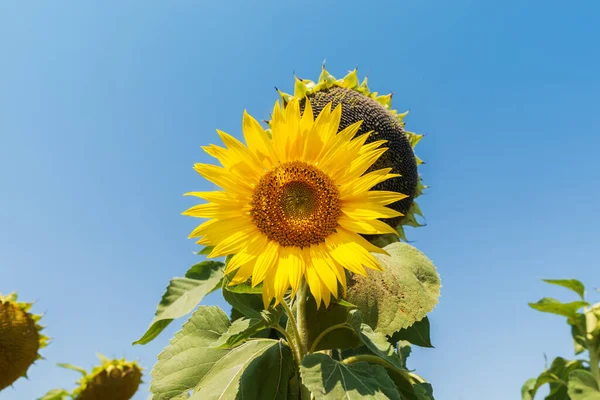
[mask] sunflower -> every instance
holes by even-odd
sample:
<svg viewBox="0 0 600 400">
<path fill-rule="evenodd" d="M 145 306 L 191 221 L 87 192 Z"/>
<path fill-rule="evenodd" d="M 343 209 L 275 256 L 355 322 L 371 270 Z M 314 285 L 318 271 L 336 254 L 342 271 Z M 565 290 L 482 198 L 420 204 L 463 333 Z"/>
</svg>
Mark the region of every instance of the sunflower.
<svg viewBox="0 0 600 400">
<path fill-rule="evenodd" d="M 389 190 L 407 194 L 405 198 L 388 206 L 403 215 L 383 220 L 398 230 L 400 238 L 407 241 L 403 226 L 422 227 L 416 216 L 424 217 L 415 199 L 426 189 L 418 172 L 418 167 L 423 161 L 414 154 L 414 148 L 424 136 L 405 129 L 405 118 L 408 112 L 400 113 L 392 108 L 392 94 L 380 94 L 369 89 L 367 78 L 359 82 L 356 68 L 341 79 L 334 78 L 323 66 L 318 81 L 296 78 L 293 95 L 277 90 L 284 104 L 294 98 L 301 100 L 301 109 L 305 98 L 310 99 L 315 116 L 327 104 L 332 103 L 333 107 L 340 103 L 344 108 L 339 128 L 340 130 L 358 121 L 364 121 L 356 135 L 369 131 L 373 131 L 366 143 L 383 139 L 387 140 L 386 146 L 391 150 L 378 159 L 368 171 L 389 167 L 400 176 L 380 183 L 373 188 L 376 190 Z M 398 239 L 387 237 L 387 242 Z M 379 239 L 376 237 L 367 237 L 371 240 Z M 378 243 L 386 244 L 386 240 Z"/>
<path fill-rule="evenodd" d="M 346 270 L 366 276 L 366 268 L 381 270 L 381 266 L 371 252 L 386 253 L 366 240 L 360 234 L 398 234 L 394 229 L 378 219 L 398 217 L 400 213 L 385 206 L 407 197 L 398 192 L 370 190 L 377 184 L 398 176 L 386 168 L 365 173 L 387 149 L 383 145 L 386 140 L 378 140 L 365 145 L 370 133 L 355 136 L 362 125 L 359 121 L 338 132 L 343 108 L 325 105 L 315 119 L 310 101 L 305 101 L 303 114 L 298 100 L 292 98 L 284 108 L 275 103 L 269 135 L 257 121 L 245 112 L 243 118 L 243 133 L 246 145 L 224 132 L 217 131 L 226 147 L 211 145 L 202 148 L 223 165 L 195 164 L 194 168 L 202 176 L 224 190 L 220 191 L 186 193 L 208 201 L 184 211 L 184 215 L 210 219 L 200 225 L 190 234 L 190 238 L 199 238 L 198 245 L 214 246 L 208 258 L 232 255 L 224 273 L 234 275 L 229 284 L 234 285 L 251 280 L 252 287 L 261 284 L 265 309 L 275 298 L 275 304 L 280 303 L 289 288 L 293 297 L 304 279 L 318 304 L 330 305 L 331 295 L 338 297 L 338 284 L 346 291 Z"/>
<path fill-rule="evenodd" d="M 47 345 L 49 338 L 41 333 L 43 327 L 38 324 L 42 316 L 30 313 L 31 303 L 18 302 L 16 292 L 5 296 L 0 295 L 0 391 L 11 385 L 19 378 L 26 375 L 28 369 L 36 360 L 42 358 L 39 354 L 39 350 Z"/>
<path fill-rule="evenodd" d="M 142 374 L 142 369 L 136 361 L 129 362 L 124 359 L 109 359 L 98 353 L 102 365 L 94 367 L 91 373 L 87 374 L 84 369 L 78 368 L 76 369 L 85 374 L 79 382 L 80 386 L 72 392 L 72 397 L 76 400 L 129 400 L 136 393 L 141 382 Z"/>
</svg>

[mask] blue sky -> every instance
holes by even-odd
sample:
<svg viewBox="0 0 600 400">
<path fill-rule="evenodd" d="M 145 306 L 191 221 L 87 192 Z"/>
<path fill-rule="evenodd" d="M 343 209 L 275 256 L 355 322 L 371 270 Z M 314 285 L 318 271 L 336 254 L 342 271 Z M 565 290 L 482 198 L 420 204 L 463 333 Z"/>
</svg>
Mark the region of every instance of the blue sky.
<svg viewBox="0 0 600 400">
<path fill-rule="evenodd" d="M 415 350 L 409 364 L 433 384 L 437 400 L 500 400 L 519 398 L 522 382 L 544 369 L 543 355 L 573 357 L 568 329 L 560 318 L 535 312 L 526 305 L 546 295 L 572 299 L 567 290 L 545 286 L 539 278 L 578 277 L 591 288 L 600 286 L 598 260 L 600 177 L 600 112 L 599 2 L 591 0 L 574 2 L 509 0 L 492 2 L 465 0 L 442 2 L 405 0 L 357 2 L 136 1 L 54 2 L 3 1 L 0 8 L 0 292 L 18 291 L 24 300 L 34 300 L 53 343 L 42 352 L 46 359 L 30 370 L 30 378 L 1 393 L 0 400 L 31 400 L 53 387 L 71 387 L 78 374 L 55 367 L 55 362 L 67 362 L 89 368 L 96 363 L 95 353 L 139 359 L 149 373 L 158 353 L 184 321 L 177 321 L 149 346 L 130 346 L 145 330 L 169 278 L 182 275 L 197 260 L 195 243 L 185 239 L 197 221 L 179 214 L 195 201 L 181 194 L 210 187 L 192 169 L 193 163 L 210 160 L 199 147 L 217 141 L 216 127 L 239 137 L 243 109 L 260 119 L 266 118 L 277 96 L 272 86 L 291 91 L 294 74 L 316 80 L 324 58 L 330 71 L 339 76 L 358 65 L 360 77 L 368 74 L 372 90 L 394 93 L 394 108 L 410 111 L 406 128 L 428 134 L 416 149 L 427 163 L 421 170 L 429 189 L 421 201 L 429 226 L 408 231 L 410 239 L 436 263 L 443 281 L 441 302 L 431 315 L 433 349 Z M 225 305 L 218 295 L 211 295 L 205 304 Z M 146 399 L 146 385 L 135 398 Z"/>
</svg>

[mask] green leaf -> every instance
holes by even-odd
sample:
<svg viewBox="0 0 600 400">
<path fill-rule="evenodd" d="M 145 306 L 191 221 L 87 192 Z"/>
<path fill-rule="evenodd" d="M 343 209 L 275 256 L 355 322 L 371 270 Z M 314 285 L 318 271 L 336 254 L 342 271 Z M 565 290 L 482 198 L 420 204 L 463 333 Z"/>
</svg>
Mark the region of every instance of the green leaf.
<svg viewBox="0 0 600 400">
<path fill-rule="evenodd" d="M 223 293 L 224 299 L 237 311 L 247 318 L 254 319 L 260 319 L 262 311 L 264 310 L 264 306 L 261 295 L 246 293 L 240 293 L 228 291 L 224 286 Z"/>
<path fill-rule="evenodd" d="M 47 392 L 43 397 L 36 399 L 39 400 L 66 400 L 70 395 L 70 394 L 67 390 L 63 389 L 54 389 Z"/>
<path fill-rule="evenodd" d="M 535 378 L 531 378 L 526 381 L 522 387 L 521 391 L 522 399 L 523 400 L 533 400 L 533 396 L 531 393 L 531 391 L 534 387 L 536 383 L 537 379 Z"/>
<path fill-rule="evenodd" d="M 439 276 L 432 262 L 421 252 L 412 246 L 405 243 L 396 242 L 386 246 L 385 250 L 391 255 L 374 254 L 384 269 L 383 271 L 369 270 L 367 278 L 354 273 L 349 283 L 347 300 L 356 305 L 361 312 L 363 320 L 377 332 L 390 336 L 403 328 L 407 328 L 425 317 L 436 305 L 440 294 L 441 285 Z"/>
<path fill-rule="evenodd" d="M 411 351 L 412 351 L 410 342 L 404 340 L 400 340 L 395 344 L 396 346 L 397 352 L 402 368 L 407 369 L 408 369 L 407 364 L 407 360 L 410 355 Z"/>
<path fill-rule="evenodd" d="M 348 365 L 337 361 L 325 354 L 315 353 L 305 357 L 301 362 L 300 370 L 303 382 L 317 400 L 360 399 L 366 399 L 381 400 L 385 399 L 400 400 L 400 396 L 393 381 L 387 374 L 385 368 L 379 365 L 374 365 L 364 362 L 360 362 Z"/>
<path fill-rule="evenodd" d="M 405 340 L 415 345 L 422 347 L 432 348 L 435 347 L 431 344 L 430 335 L 430 325 L 428 317 L 425 317 L 421 320 L 416 322 L 408 328 L 402 329 L 391 336 L 390 341 L 391 343 L 395 343 L 400 340 Z"/>
<path fill-rule="evenodd" d="M 170 283 L 158 306 L 156 314 L 145 334 L 132 344 L 147 344 L 155 338 L 170 324 L 173 319 L 179 318 L 193 311 L 205 296 L 220 287 L 223 276 L 223 263 L 215 261 L 204 261 L 191 267 L 187 272 L 184 278 L 174 278 Z"/>
<path fill-rule="evenodd" d="M 386 369 L 386 371 L 395 384 L 398 391 L 401 396 L 402 400 L 419 400 L 423 397 L 419 397 L 415 392 L 415 388 L 408 374 L 404 372 L 399 371 L 390 369 Z"/>
<path fill-rule="evenodd" d="M 577 312 L 581 307 L 590 305 L 584 301 L 576 301 L 568 303 L 563 303 L 555 299 L 551 298 L 543 298 L 536 303 L 529 303 L 530 307 L 539 311 L 544 312 L 561 315 L 573 320 L 576 318 Z"/>
<path fill-rule="evenodd" d="M 366 347 L 374 354 L 387 361 L 392 365 L 400 369 L 402 368 L 401 360 L 399 359 L 392 346 L 387 340 L 386 336 L 380 333 L 374 332 L 370 326 L 362 322 L 360 311 L 356 310 L 352 310 L 349 314 L 349 318 L 348 323 L 354 330 Z"/>
<path fill-rule="evenodd" d="M 352 304 L 347 301 L 343 299 L 339 299 L 337 302 L 337 304 L 338 304 L 351 309 L 356 309 L 357 307 L 356 305 Z"/>
<path fill-rule="evenodd" d="M 198 252 L 195 253 L 198 255 L 209 255 L 212 251 L 214 248 L 214 246 L 207 246 L 203 248 L 203 249 Z"/>
<path fill-rule="evenodd" d="M 283 342 L 269 339 L 261 339 L 246 342 L 230 351 L 215 364 L 211 371 L 200 380 L 193 395 L 190 400 L 237 399 L 286 399 L 288 390 L 287 386 L 292 373 L 293 358 L 289 349 Z"/>
<path fill-rule="evenodd" d="M 229 291 L 227 292 L 246 294 L 262 294 L 262 285 L 258 285 L 254 287 L 247 283 L 240 283 L 242 284 L 234 285 L 230 286 L 226 284 L 223 286 L 224 290 Z"/>
<path fill-rule="evenodd" d="M 419 383 L 414 386 L 415 391 L 418 400 L 434 400 L 433 393 L 433 387 L 428 383 Z"/>
<path fill-rule="evenodd" d="M 573 339 L 575 352 L 576 355 L 582 353 L 587 349 L 588 345 L 586 338 L 586 332 L 582 332 L 580 327 L 586 327 L 586 315 L 578 313 L 573 319 L 568 321 L 571 327 L 571 334 Z"/>
<path fill-rule="evenodd" d="M 567 382 L 569 374 L 573 371 L 584 368 L 581 360 L 577 360 L 569 361 L 561 357 L 557 357 L 553 361 L 549 369 L 542 372 L 537 378 L 533 386 L 529 392 L 533 399 L 539 388 L 545 384 L 549 384 L 550 388 L 550 395 L 545 398 L 549 400 L 569 400 L 567 393 Z"/>
<path fill-rule="evenodd" d="M 544 282 L 564 287 L 570 289 L 576 293 L 580 296 L 583 301 L 585 293 L 585 288 L 583 284 L 579 280 L 573 279 L 543 279 Z"/>
<path fill-rule="evenodd" d="M 324 336 L 319 342 L 315 350 L 342 349 L 348 349 L 360 346 L 361 342 L 354 330 L 348 323 L 350 309 L 336 303 L 331 303 L 328 308 L 323 307 L 317 308 L 316 303 L 313 296 L 309 296 L 306 302 L 306 316 L 307 324 L 310 328 L 308 331 L 308 343 L 313 343 L 318 336 L 328 328 L 334 325 L 345 324 L 349 329 L 335 329 Z"/>
<path fill-rule="evenodd" d="M 71 364 L 65 363 L 57 363 L 56 365 L 62 368 L 73 370 L 80 373 L 85 376 L 86 374 L 87 376 L 87 372 L 86 370 L 82 368 Z"/>
<path fill-rule="evenodd" d="M 150 390 L 153 394 L 152 400 L 169 400 L 196 387 L 198 383 L 213 367 L 217 362 L 229 353 L 231 349 L 215 349 L 210 346 L 223 334 L 229 329 L 230 323 L 225 313 L 217 307 L 211 306 L 200 306 L 171 340 L 169 344 L 158 357 L 158 361 L 151 373 L 152 379 Z"/>
<path fill-rule="evenodd" d="M 211 346 L 213 347 L 233 347 L 250 338 L 255 336 L 259 332 L 270 327 L 277 325 L 283 313 L 283 308 L 280 306 L 274 310 L 272 309 L 263 311 L 260 319 L 255 318 L 249 319 L 244 318 L 234 321 L 227 331 Z"/>
<path fill-rule="evenodd" d="M 568 393 L 571 399 L 572 400 L 600 400 L 600 390 L 594 377 L 590 372 L 583 370 L 579 370 L 570 372 L 568 386 Z"/>
</svg>

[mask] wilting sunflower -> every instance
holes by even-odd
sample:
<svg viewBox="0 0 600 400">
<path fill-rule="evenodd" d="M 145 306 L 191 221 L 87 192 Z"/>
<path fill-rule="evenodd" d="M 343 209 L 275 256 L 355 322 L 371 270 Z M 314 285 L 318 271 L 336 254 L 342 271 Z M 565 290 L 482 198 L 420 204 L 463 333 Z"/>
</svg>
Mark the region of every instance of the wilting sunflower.
<svg viewBox="0 0 600 400">
<path fill-rule="evenodd" d="M 331 295 L 338 297 L 338 284 L 346 290 L 345 269 L 365 276 L 365 268 L 382 269 L 370 252 L 386 253 L 365 239 L 359 234 L 396 234 L 395 230 L 378 218 L 392 218 L 402 214 L 385 206 L 407 197 L 402 193 L 370 190 L 377 184 L 398 175 L 390 173 L 391 167 L 365 173 L 388 148 L 382 147 L 386 140 L 378 140 L 365 145 L 370 133 L 355 136 L 361 125 L 360 120 L 337 133 L 343 109 L 326 104 L 315 120 L 310 101 L 306 102 L 302 114 L 299 101 L 292 99 L 283 109 L 277 101 L 273 110 L 270 135 L 246 112 L 243 118 L 243 133 L 246 145 L 222 131 L 217 131 L 226 147 L 211 145 L 202 149 L 220 161 L 223 167 L 198 163 L 194 167 L 199 174 L 223 189 L 222 191 L 187 193 L 209 202 L 185 210 L 184 215 L 210 219 L 197 227 L 190 235 L 203 245 L 214 246 L 208 258 L 232 255 L 224 273 L 236 273 L 229 284 L 236 285 L 251 279 L 252 286 L 261 284 L 265 308 L 274 299 L 279 304 L 288 289 L 295 294 L 304 278 L 317 302 L 329 305 Z"/>
<path fill-rule="evenodd" d="M 35 360 L 42 358 L 37 351 L 47 345 L 49 339 L 40 332 L 43 328 L 38 324 L 42 316 L 29 313 L 32 303 L 18 302 L 16 292 L 5 296 L 0 295 L 0 391 L 11 385 L 21 376 L 25 376 L 28 369 Z"/>
<path fill-rule="evenodd" d="M 392 108 L 392 94 L 381 95 L 369 89 L 366 77 L 360 84 L 355 69 L 339 80 L 334 77 L 323 66 L 319 79 L 315 82 L 311 80 L 296 78 L 293 95 L 278 91 L 284 105 L 293 98 L 301 100 L 301 111 L 305 100 L 310 99 L 315 116 L 329 103 L 334 107 L 340 104 L 344 107 L 339 128 L 341 130 L 359 121 L 363 121 L 357 135 L 367 132 L 372 132 L 366 143 L 383 139 L 388 141 L 384 146 L 391 149 L 372 165 L 368 171 L 389 167 L 399 176 L 380 183 L 373 188 L 377 190 L 395 191 L 406 194 L 407 197 L 388 206 L 401 213 L 398 217 L 383 219 L 387 223 L 397 229 L 401 238 L 406 240 L 404 226 L 417 227 L 422 225 L 415 216 L 424 216 L 415 200 L 425 188 L 418 173 L 418 166 L 423 162 L 414 154 L 414 148 L 424 135 L 405 130 L 404 119 L 408 112 L 400 113 Z"/>
</svg>

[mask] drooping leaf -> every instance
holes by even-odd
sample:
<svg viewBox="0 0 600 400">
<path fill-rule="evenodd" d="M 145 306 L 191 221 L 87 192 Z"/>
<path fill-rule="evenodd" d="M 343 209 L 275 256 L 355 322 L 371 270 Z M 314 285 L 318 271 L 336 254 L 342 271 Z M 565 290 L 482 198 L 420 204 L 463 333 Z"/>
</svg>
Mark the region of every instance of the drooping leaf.
<svg viewBox="0 0 600 400">
<path fill-rule="evenodd" d="M 157 308 L 156 315 L 145 334 L 132 344 L 147 344 L 155 338 L 170 324 L 173 319 L 179 318 L 193 311 L 205 296 L 220 287 L 223 276 L 223 263 L 215 261 L 204 261 L 191 267 L 186 273 L 185 278 L 174 278 L 170 283 Z"/>
<path fill-rule="evenodd" d="M 321 353 L 316 353 L 306 356 L 302 361 L 300 369 L 303 382 L 317 400 L 360 399 L 384 400 L 382 399 L 401 400 L 400 396 L 393 380 L 388 376 L 384 367 L 363 362 L 347 365 Z"/>
<path fill-rule="evenodd" d="M 209 306 L 200 306 L 171 340 L 169 344 L 158 357 L 158 361 L 151 373 L 152 379 L 150 390 L 153 394 L 152 400 L 168 400 L 194 389 L 198 383 L 213 367 L 217 362 L 229 353 L 230 349 L 211 348 L 211 345 L 225 333 L 230 326 L 229 320 L 224 312 L 217 307 Z"/>
<path fill-rule="evenodd" d="M 432 262 L 421 252 L 412 246 L 405 243 L 397 242 L 384 247 L 390 255 L 375 255 L 384 269 L 383 271 L 369 270 L 367 278 L 354 273 L 348 285 L 348 301 L 356 305 L 361 312 L 363 320 L 377 332 L 390 336 L 401 329 L 406 328 L 425 317 L 436 306 L 440 293 L 441 283 L 436 269 Z"/>
<path fill-rule="evenodd" d="M 568 385 L 568 394 L 572 400 L 600 400 L 600 390 L 597 381 L 591 373 L 585 370 L 577 370 L 570 373 Z"/>
<path fill-rule="evenodd" d="M 428 317 L 425 317 L 421 320 L 416 322 L 408 328 L 402 329 L 391 336 L 390 341 L 391 343 L 395 343 L 400 340 L 405 340 L 415 345 L 422 347 L 432 348 L 435 347 L 431 344 L 430 335 L 430 325 Z"/>
<path fill-rule="evenodd" d="M 576 301 L 568 303 L 563 303 L 555 299 L 551 298 L 543 298 L 536 303 L 529 303 L 530 307 L 539 311 L 564 316 L 570 319 L 575 319 L 578 310 L 582 307 L 590 305 L 584 301 Z"/>
<path fill-rule="evenodd" d="M 536 383 L 537 379 L 535 378 L 530 378 L 523 385 L 521 390 L 522 400 L 533 400 L 533 396 L 531 393 Z"/>
<path fill-rule="evenodd" d="M 574 279 L 543 279 L 544 282 L 564 287 L 569 289 L 575 292 L 580 296 L 582 300 L 584 300 L 585 290 L 583 283 L 578 280 Z"/>
<path fill-rule="evenodd" d="M 287 393 L 287 385 L 292 372 L 292 356 L 288 347 L 280 341 L 265 339 L 259 339 L 246 342 L 232 349 L 214 365 L 210 372 L 201 378 L 190 400 L 235 399 L 286 399 Z"/>
</svg>

